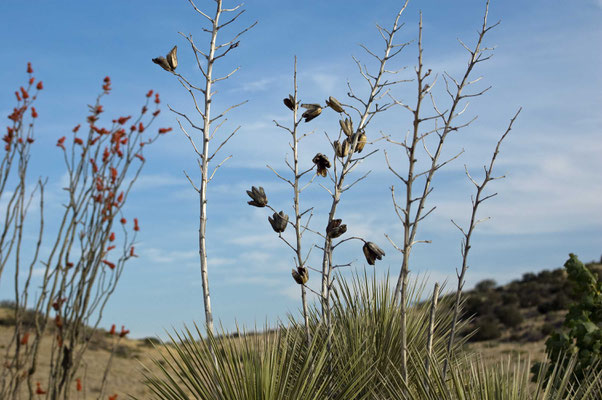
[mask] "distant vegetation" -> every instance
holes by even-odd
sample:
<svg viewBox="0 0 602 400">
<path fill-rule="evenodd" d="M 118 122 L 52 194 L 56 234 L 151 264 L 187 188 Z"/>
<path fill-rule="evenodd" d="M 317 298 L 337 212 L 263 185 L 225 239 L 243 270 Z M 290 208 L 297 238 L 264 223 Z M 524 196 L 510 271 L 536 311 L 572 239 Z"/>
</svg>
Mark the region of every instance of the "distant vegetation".
<svg viewBox="0 0 602 400">
<path fill-rule="evenodd" d="M 466 293 L 464 312 L 465 317 L 474 317 L 464 333 L 476 331 L 469 341 L 480 341 L 498 339 L 521 342 L 538 341 L 546 337 L 562 325 L 563 319 L 571 304 L 579 300 L 579 295 L 575 293 L 573 285 L 567 277 L 567 272 L 562 267 L 554 270 L 544 270 L 538 273 L 525 273 L 521 278 L 503 286 L 497 286 L 496 282 L 489 279 L 479 282 L 472 291 Z M 600 281 L 602 277 L 602 263 L 591 262 L 585 265 Z"/>
</svg>

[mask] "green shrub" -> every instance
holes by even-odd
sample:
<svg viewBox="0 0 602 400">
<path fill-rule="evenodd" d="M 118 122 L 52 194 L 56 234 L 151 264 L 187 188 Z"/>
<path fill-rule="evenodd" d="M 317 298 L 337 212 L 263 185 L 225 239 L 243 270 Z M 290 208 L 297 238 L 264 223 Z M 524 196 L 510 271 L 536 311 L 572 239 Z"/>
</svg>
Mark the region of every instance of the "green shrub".
<svg viewBox="0 0 602 400">
<path fill-rule="evenodd" d="M 508 305 L 500 307 L 496 310 L 496 315 L 500 322 L 506 326 L 510 328 L 514 328 L 519 326 L 524 320 L 519 308 L 515 305 Z"/>
</svg>

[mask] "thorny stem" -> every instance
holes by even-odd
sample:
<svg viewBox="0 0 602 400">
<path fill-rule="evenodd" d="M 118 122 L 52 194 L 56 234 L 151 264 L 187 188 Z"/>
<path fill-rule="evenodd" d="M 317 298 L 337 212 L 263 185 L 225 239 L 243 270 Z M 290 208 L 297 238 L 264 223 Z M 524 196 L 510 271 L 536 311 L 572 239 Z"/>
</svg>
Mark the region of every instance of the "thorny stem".
<svg viewBox="0 0 602 400">
<path fill-rule="evenodd" d="M 503 178 L 503 176 L 499 177 L 493 177 L 492 172 L 495 161 L 499 153 L 500 147 L 502 142 L 511 130 L 515 121 L 522 109 L 521 107 L 512 118 L 505 132 L 498 141 L 488 167 L 484 167 L 485 173 L 483 180 L 479 185 L 471 176 L 466 169 L 467 176 L 474 185 L 476 189 L 476 194 L 472 203 L 472 209 L 470 222 L 467 232 L 459 227 L 452 221 L 460 230 L 463 236 L 461 251 L 462 259 L 462 267 L 460 272 L 457 277 L 458 279 L 458 284 L 455 297 L 453 316 L 447 348 L 447 356 L 444 361 L 443 370 L 443 379 L 445 379 L 451 356 L 452 347 L 454 342 L 461 305 L 461 296 L 464 283 L 465 274 L 468 268 L 467 260 L 469 251 L 471 247 L 470 241 L 474 230 L 478 224 L 485 220 L 477 220 L 477 212 L 479 205 L 496 194 L 489 195 L 482 197 L 484 188 L 490 181 Z"/>
</svg>

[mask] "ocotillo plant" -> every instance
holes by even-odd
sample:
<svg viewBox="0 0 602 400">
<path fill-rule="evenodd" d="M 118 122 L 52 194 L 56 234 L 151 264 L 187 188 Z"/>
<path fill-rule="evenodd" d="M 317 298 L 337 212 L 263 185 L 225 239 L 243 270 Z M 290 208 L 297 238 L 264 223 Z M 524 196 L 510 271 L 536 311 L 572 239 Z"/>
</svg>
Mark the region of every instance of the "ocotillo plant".
<svg viewBox="0 0 602 400">
<path fill-rule="evenodd" d="M 220 77 L 214 77 L 214 69 L 215 63 L 239 45 L 239 37 L 253 27 L 256 23 L 252 24 L 239 32 L 231 39 L 220 44 L 217 40 L 219 31 L 237 20 L 244 12 L 241 4 L 231 8 L 224 8 L 222 0 L 215 0 L 216 8 L 212 16 L 199 9 L 192 0 L 188 0 L 196 12 L 208 21 L 210 27 L 202 29 L 210 34 L 210 40 L 206 52 L 200 49 L 194 41 L 192 35 L 187 36 L 180 33 L 187 40 L 191 47 L 199 70 L 204 81 L 204 87 L 197 87 L 188 79 L 175 71 L 178 65 L 177 56 L 177 47 L 173 48 L 165 58 L 159 57 L 151 60 L 167 71 L 172 73 L 191 96 L 196 111 L 201 120 L 201 124 L 197 124 L 191 117 L 170 107 L 170 110 L 187 121 L 191 128 L 200 133 L 201 137 L 197 139 L 186 130 L 181 121 L 177 120 L 181 130 L 189 140 L 197 157 L 201 175 L 199 184 L 195 184 L 190 176 L 185 172 L 187 178 L 199 197 L 199 251 L 203 298 L 206 326 L 208 332 L 213 332 L 213 317 L 209 285 L 206 239 L 207 213 L 207 187 L 217 171 L 231 156 L 227 156 L 210 171 L 211 162 L 223 147 L 239 130 L 240 126 L 233 131 L 210 153 L 210 143 L 219 129 L 226 120 L 225 115 L 233 109 L 245 103 L 243 102 L 232 106 L 212 117 L 211 103 L 215 93 L 214 84 L 229 78 L 240 68 L 238 68 Z M 220 21 L 223 16 L 231 13 L 235 15 L 225 22 Z M 200 103 L 197 97 L 200 93 Z M 197 145 L 200 139 L 202 145 Z"/>
<path fill-rule="evenodd" d="M 172 128 L 161 128 L 154 135 L 149 132 L 150 125 L 159 113 L 159 94 L 154 95 L 155 111 L 149 114 L 149 104 L 153 99 L 153 91 L 149 91 L 139 115 L 130 126 L 126 127 L 132 116 L 122 116 L 114 119 L 106 128 L 100 117 L 104 110 L 100 100 L 111 91 L 111 78 L 105 77 L 102 87 L 103 91 L 89 109 L 85 135 L 78 135 L 81 125 L 75 126 L 69 139 L 65 135 L 57 140 L 56 148 L 63 153 L 67 174 L 65 209 L 53 240 L 49 245 L 49 252 L 43 256 L 43 275 L 38 283 L 33 277 L 35 261 L 21 269 L 23 247 L 19 245 L 14 248 L 15 272 L 15 332 L 6 351 L 7 368 L 2 371 L 0 393 L 7 396 L 18 396 L 21 384 L 25 381 L 30 395 L 43 394 L 52 399 L 67 398 L 83 356 L 88 346 L 88 337 L 99 324 L 107 301 L 114 291 L 127 261 L 136 256 L 134 246 L 136 234 L 140 229 L 137 217 L 128 223 L 122 211 L 133 184 L 138 177 L 145 162 L 143 148 L 153 143 L 160 135 L 169 132 Z M 48 383 L 37 382 L 34 389 L 34 375 L 38 366 L 41 341 L 50 332 L 53 336 Z M 35 318 L 27 326 L 23 316 L 32 296 Z M 32 244 L 34 259 L 39 255 L 41 243 L 41 232 L 39 240 Z M 43 228 L 43 218 L 40 224 L 40 233 Z M 118 226 L 122 233 L 115 233 Z"/>
<path fill-rule="evenodd" d="M 439 160 L 448 135 L 469 125 L 474 119 L 462 124 L 456 124 L 456 118 L 465 112 L 468 103 L 461 108 L 466 99 L 480 96 L 490 88 L 474 93 L 463 93 L 469 86 L 479 81 L 480 78 L 472 79 L 472 73 L 475 66 L 491 57 L 488 53 L 491 49 L 483 46 L 483 40 L 486 34 L 498 24 L 487 25 L 488 8 L 487 4 L 476 44 L 472 49 L 460 41 L 469 54 L 467 66 L 459 81 L 447 73 L 443 76 L 446 91 L 451 101 L 446 110 L 441 110 L 432 92 L 435 81 L 426 80 L 431 76 L 432 69 L 425 70 L 423 63 L 422 26 L 422 16 L 420 16 L 418 46 L 418 64 L 415 69 L 417 89 L 415 106 L 411 106 L 398 100 L 394 102 L 404 107 L 411 113 L 413 119 L 410 134 L 403 140 L 396 141 L 387 136 L 388 141 L 403 148 L 407 160 L 407 172 L 404 177 L 392 165 L 385 151 L 385 157 L 389 169 L 405 186 L 404 203 L 398 204 L 393 185 L 391 189 L 394 209 L 403 226 L 403 239 L 399 246 L 388 236 L 389 242 L 404 256 L 395 291 L 395 300 L 400 302 L 403 329 L 405 333 L 405 315 L 407 311 L 407 289 L 410 257 L 413 246 L 419 243 L 430 243 L 430 241 L 416 239 L 419 224 L 436 208 L 434 207 L 425 212 L 426 201 L 433 189 L 431 185 L 436 172 L 459 156 L 462 152 L 444 161 Z M 403 334 L 401 375 L 407 380 L 407 335 Z M 424 148 L 427 167 L 423 171 L 417 171 L 420 146 Z M 423 101 L 426 96 L 430 96 L 434 112 L 426 117 L 423 113 Z M 434 138 L 434 151 L 428 149 L 428 140 Z M 424 123 L 431 123 L 434 125 L 423 129 Z M 417 187 L 418 194 L 414 194 Z"/>
</svg>

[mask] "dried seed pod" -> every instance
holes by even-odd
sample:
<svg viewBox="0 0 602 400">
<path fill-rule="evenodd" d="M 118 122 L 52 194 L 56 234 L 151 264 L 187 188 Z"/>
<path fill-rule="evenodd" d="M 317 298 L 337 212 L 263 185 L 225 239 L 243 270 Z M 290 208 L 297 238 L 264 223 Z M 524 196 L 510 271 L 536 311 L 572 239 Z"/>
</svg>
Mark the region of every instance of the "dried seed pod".
<svg viewBox="0 0 602 400">
<path fill-rule="evenodd" d="M 330 162 L 326 156 L 321 153 L 317 153 L 314 157 L 312 161 L 317 167 L 317 174 L 321 176 L 326 177 L 327 173 L 327 169 L 331 167 L 331 166 Z"/>
<path fill-rule="evenodd" d="M 309 278 L 308 271 L 305 267 L 298 267 L 296 270 L 292 268 L 292 275 L 294 279 L 299 285 L 303 285 L 307 282 Z"/>
<path fill-rule="evenodd" d="M 340 123 L 341 128 L 346 135 L 346 136 L 350 137 L 353 133 L 353 131 L 352 122 L 350 118 L 346 118 L 345 120 L 339 120 L 339 125 Z"/>
<path fill-rule="evenodd" d="M 339 113 L 343 113 L 344 111 L 341 104 L 337 99 L 332 96 L 331 95 L 327 101 L 326 99 L 326 105 L 331 108 L 335 111 Z"/>
<path fill-rule="evenodd" d="M 156 58 L 153 58 L 152 61 L 160 66 L 165 70 L 169 72 L 173 72 L 176 68 L 178 64 L 177 59 L 177 46 L 174 46 L 170 52 L 169 52 L 165 58 L 161 56 Z"/>
<path fill-rule="evenodd" d="M 335 150 L 336 156 L 342 158 L 346 157 L 349 153 L 350 147 L 350 143 L 347 141 L 349 140 L 345 140 L 340 143 L 339 141 L 335 141 L 333 145 Z"/>
<path fill-rule="evenodd" d="M 331 238 L 337 238 L 344 234 L 347 230 L 347 228 L 346 224 L 342 224 L 342 219 L 332 219 L 334 220 L 330 221 L 327 227 L 326 232 L 328 237 Z"/>
<path fill-rule="evenodd" d="M 283 102 L 287 108 L 288 108 L 292 111 L 293 111 L 297 108 L 296 105 L 294 98 L 292 95 L 289 95 L 288 98 L 283 99 Z"/>
<path fill-rule="evenodd" d="M 287 226 L 289 220 L 289 216 L 282 211 L 278 212 L 280 213 L 274 213 L 272 217 L 268 217 L 268 220 L 271 225 L 273 229 L 276 233 L 280 233 L 284 232 Z"/>
<path fill-rule="evenodd" d="M 381 260 L 385 254 L 383 250 L 374 243 L 372 242 L 366 242 L 363 247 L 363 252 L 369 265 L 374 265 L 376 259 Z"/>
<path fill-rule="evenodd" d="M 302 114 L 302 118 L 304 118 L 306 123 L 312 120 L 321 114 L 322 110 L 321 106 L 318 104 L 301 104 L 301 107 L 308 109 Z"/>
<path fill-rule="evenodd" d="M 367 142 L 367 137 L 365 133 L 364 132 L 360 132 L 357 141 L 355 151 L 356 152 L 360 154 Z"/>
<path fill-rule="evenodd" d="M 248 204 L 257 207 L 265 207 L 268 203 L 267 197 L 263 188 L 259 187 L 257 188 L 253 186 L 251 190 L 252 191 L 246 191 L 249 196 L 251 197 L 252 201 L 249 201 Z"/>
</svg>

